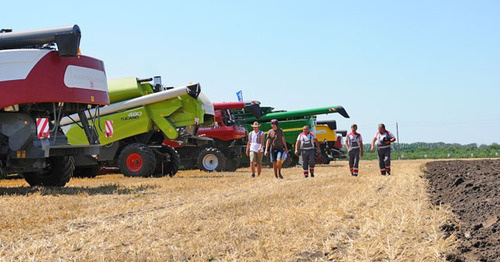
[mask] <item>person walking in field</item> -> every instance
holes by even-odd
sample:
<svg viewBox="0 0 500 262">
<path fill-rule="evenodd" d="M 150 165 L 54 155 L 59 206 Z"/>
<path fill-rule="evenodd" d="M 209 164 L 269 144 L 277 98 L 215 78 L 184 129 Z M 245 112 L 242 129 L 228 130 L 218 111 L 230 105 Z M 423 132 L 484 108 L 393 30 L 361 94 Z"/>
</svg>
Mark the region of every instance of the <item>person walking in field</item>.
<svg viewBox="0 0 500 262">
<path fill-rule="evenodd" d="M 378 124 L 378 131 L 372 141 L 371 146 L 371 151 L 373 151 L 376 142 L 377 148 L 378 158 L 381 175 L 391 175 L 390 162 L 391 145 L 396 139 L 393 134 L 386 130 L 384 124 Z"/>
<path fill-rule="evenodd" d="M 284 157 L 285 152 L 288 152 L 287 144 L 286 144 L 283 131 L 282 129 L 278 127 L 278 120 L 276 119 L 271 120 L 271 125 L 272 129 L 269 130 L 267 135 L 268 135 L 266 144 L 265 153 L 266 157 L 270 153 L 271 162 L 273 163 L 273 167 L 274 173 L 276 178 L 283 179 L 281 172 L 281 166 L 282 162 L 281 161 Z"/>
<path fill-rule="evenodd" d="M 361 134 L 357 133 L 357 126 L 358 125 L 354 124 L 350 127 L 352 132 L 348 134 L 345 143 L 346 148 L 348 152 L 349 162 L 350 171 L 352 176 L 358 176 L 358 172 L 360 156 L 360 154 L 362 158 L 364 154 L 363 145 Z"/>
<path fill-rule="evenodd" d="M 259 126 L 260 126 L 258 122 L 254 122 L 252 125 L 253 129 L 254 130 L 249 133 L 247 146 L 246 151 L 247 156 L 249 156 L 251 164 L 252 175 L 250 176 L 255 177 L 255 162 L 257 165 L 257 176 L 260 176 L 262 167 L 263 149 L 264 140 L 264 136 L 265 136 L 263 131 L 259 130 Z"/>
<path fill-rule="evenodd" d="M 298 155 L 299 145 L 301 150 L 303 173 L 305 178 L 309 177 L 308 176 L 308 167 L 311 177 L 314 177 L 314 172 L 316 151 L 317 151 L 319 155 L 320 151 L 319 143 L 314 133 L 310 132 L 308 125 L 303 127 L 303 132 L 299 134 L 296 141 L 295 150 L 295 154 Z M 315 144 L 316 146 L 316 150 L 315 149 Z"/>
</svg>

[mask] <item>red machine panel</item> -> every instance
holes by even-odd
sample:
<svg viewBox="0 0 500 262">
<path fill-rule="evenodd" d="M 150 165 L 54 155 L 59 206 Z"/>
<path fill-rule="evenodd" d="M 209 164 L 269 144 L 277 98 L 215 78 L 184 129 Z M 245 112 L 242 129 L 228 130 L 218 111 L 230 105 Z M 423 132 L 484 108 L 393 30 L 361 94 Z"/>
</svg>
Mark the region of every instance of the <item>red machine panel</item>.
<svg viewBox="0 0 500 262">
<path fill-rule="evenodd" d="M 224 141 L 227 141 L 240 139 L 246 136 L 246 130 L 244 127 L 238 126 L 218 126 L 214 127 L 201 127 L 198 129 L 197 136 L 205 136 L 210 138 L 217 139 Z"/>
<path fill-rule="evenodd" d="M 3 60 L 5 68 L 0 68 L 0 108 L 6 107 L 18 104 L 52 102 L 79 103 L 101 105 L 109 105 L 109 98 L 107 88 L 107 82 L 103 62 L 97 59 L 85 56 L 69 57 L 61 57 L 56 51 L 20 49 L 0 52 L 0 57 Z"/>
</svg>

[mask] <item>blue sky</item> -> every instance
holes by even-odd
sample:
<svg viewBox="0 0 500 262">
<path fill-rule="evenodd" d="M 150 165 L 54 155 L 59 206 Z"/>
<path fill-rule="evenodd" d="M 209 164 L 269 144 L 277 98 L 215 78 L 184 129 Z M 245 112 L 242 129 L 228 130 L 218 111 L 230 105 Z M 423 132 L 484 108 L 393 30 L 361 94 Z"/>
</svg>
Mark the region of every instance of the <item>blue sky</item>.
<svg viewBox="0 0 500 262">
<path fill-rule="evenodd" d="M 203 90 L 213 102 L 234 101 L 238 90 L 243 90 L 245 100 L 259 100 L 264 104 L 287 110 L 336 105 L 343 105 L 350 115 L 351 119 L 343 119 L 339 114 L 320 116 L 321 120 L 336 119 L 340 129 L 348 129 L 351 123 L 357 123 L 366 140 L 373 136 L 379 122 L 385 123 L 390 131 L 395 131 L 395 122 L 399 123 L 400 142 L 500 143 L 500 2 L 496 1 L 342 1 L 122 1 L 118 2 L 104 1 L 18 1 L 8 3 L 0 17 L 0 27 L 21 30 L 76 24 L 80 26 L 83 34 L 81 49 L 83 53 L 104 60 L 108 78 L 136 76 L 142 78 L 160 74 L 165 84 L 180 85 L 190 82 L 200 82 Z"/>
</svg>

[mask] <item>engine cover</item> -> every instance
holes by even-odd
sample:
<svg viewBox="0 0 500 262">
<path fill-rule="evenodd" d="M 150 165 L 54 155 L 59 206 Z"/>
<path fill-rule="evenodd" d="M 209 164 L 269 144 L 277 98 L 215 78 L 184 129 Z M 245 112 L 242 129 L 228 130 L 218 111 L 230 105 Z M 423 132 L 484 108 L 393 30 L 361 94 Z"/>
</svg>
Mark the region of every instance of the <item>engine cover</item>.
<svg viewBox="0 0 500 262">
<path fill-rule="evenodd" d="M 29 49 L 16 49 L 12 50 L 0 50 L 0 94 L 0 109 L 18 104 L 33 103 L 58 102 L 91 104 L 98 105 L 109 105 L 109 100 L 106 75 L 103 62 L 97 59 L 85 56 L 67 57 L 61 57 L 58 52 L 49 50 Z"/>
</svg>

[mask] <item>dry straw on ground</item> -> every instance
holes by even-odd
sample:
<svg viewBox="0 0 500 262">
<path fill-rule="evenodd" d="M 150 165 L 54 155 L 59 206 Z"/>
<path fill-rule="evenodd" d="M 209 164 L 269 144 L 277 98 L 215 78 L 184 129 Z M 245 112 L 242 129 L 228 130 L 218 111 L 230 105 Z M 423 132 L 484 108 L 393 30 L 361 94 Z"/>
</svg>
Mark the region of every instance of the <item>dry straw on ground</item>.
<svg viewBox="0 0 500 262">
<path fill-rule="evenodd" d="M 425 261 L 444 260 L 444 254 L 454 244 L 454 237 L 445 238 L 439 227 L 452 216 L 449 209 L 431 206 L 426 191 L 426 182 L 421 172 L 422 161 L 394 161 L 392 177 L 380 177 L 375 161 L 361 161 L 360 177 L 350 177 L 345 161 L 316 168 L 316 178 L 303 179 L 300 167 L 284 170 L 285 179 L 281 182 L 273 177 L 270 169 L 265 169 L 260 177 L 252 179 L 248 169 L 241 169 L 233 173 L 205 173 L 198 171 L 181 171 L 175 178 L 125 178 L 120 175 L 100 176 L 94 179 L 73 179 L 65 189 L 29 189 L 23 180 L 0 180 L 0 238 L 0 260 L 45 261 L 61 260 L 92 261 L 139 261 L 192 260 L 196 261 L 219 260 L 260 261 L 265 260 L 288 261 L 330 260 L 347 261 Z"/>
</svg>

